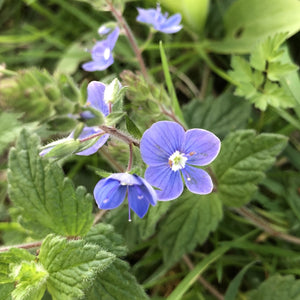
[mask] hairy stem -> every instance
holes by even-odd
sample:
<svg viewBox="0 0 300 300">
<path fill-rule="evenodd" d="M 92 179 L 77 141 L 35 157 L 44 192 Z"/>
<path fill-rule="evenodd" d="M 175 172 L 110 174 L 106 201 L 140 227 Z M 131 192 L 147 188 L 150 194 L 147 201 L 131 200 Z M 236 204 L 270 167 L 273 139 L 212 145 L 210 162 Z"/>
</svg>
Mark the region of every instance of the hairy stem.
<svg viewBox="0 0 300 300">
<path fill-rule="evenodd" d="M 0 248 L 0 252 L 4 252 L 8 251 L 13 248 L 20 248 L 24 249 L 37 248 L 41 246 L 42 242 L 43 241 L 39 241 L 35 242 L 24 244 L 15 245 L 2 247 Z"/>
<path fill-rule="evenodd" d="M 132 167 L 133 157 L 133 149 L 132 144 L 129 144 L 129 160 L 127 170 L 128 173 L 130 171 Z"/>
</svg>

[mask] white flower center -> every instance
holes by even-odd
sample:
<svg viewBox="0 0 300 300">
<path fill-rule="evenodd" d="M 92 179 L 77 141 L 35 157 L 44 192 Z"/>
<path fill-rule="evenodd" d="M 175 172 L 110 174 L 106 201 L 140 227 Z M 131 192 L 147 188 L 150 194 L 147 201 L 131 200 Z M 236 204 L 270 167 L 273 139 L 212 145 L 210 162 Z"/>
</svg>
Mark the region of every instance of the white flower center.
<svg viewBox="0 0 300 300">
<path fill-rule="evenodd" d="M 104 51 L 103 55 L 105 60 L 108 60 L 110 56 L 111 51 L 110 50 L 109 48 L 106 48 Z"/>
<path fill-rule="evenodd" d="M 173 171 L 176 171 L 185 168 L 185 164 L 187 160 L 187 157 L 184 156 L 184 153 L 180 153 L 179 151 L 175 151 L 169 158 L 169 164 Z"/>
</svg>

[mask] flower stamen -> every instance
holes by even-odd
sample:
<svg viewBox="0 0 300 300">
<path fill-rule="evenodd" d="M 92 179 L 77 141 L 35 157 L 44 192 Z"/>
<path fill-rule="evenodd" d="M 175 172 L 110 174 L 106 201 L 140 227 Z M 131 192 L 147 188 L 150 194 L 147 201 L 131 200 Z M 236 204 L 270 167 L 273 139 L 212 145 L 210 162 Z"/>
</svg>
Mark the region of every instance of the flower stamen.
<svg viewBox="0 0 300 300">
<path fill-rule="evenodd" d="M 169 160 L 168 162 L 170 167 L 171 167 L 173 171 L 177 171 L 185 168 L 185 164 L 187 160 L 187 158 L 184 153 L 180 153 L 179 151 L 175 151 L 169 158 Z"/>
</svg>

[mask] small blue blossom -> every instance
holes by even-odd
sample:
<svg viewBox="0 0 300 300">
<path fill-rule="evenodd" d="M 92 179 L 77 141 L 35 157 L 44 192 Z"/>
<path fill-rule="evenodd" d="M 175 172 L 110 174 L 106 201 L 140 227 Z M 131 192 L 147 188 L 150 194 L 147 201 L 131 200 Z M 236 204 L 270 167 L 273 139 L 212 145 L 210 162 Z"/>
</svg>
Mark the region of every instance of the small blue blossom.
<svg viewBox="0 0 300 300">
<path fill-rule="evenodd" d="M 106 69 L 111 65 L 112 65 L 114 61 L 112 53 L 112 51 L 114 47 L 119 35 L 119 31 L 120 31 L 118 27 L 116 27 L 115 30 L 110 33 L 105 40 L 100 41 L 96 42 L 95 46 L 92 48 L 91 53 L 92 57 L 92 61 L 86 63 L 82 65 L 82 68 L 86 71 L 101 71 Z"/>
<path fill-rule="evenodd" d="M 160 189 L 157 193 L 159 200 L 171 200 L 180 196 L 183 190 L 183 183 L 181 177 L 182 173 L 187 188 L 192 192 L 198 194 L 207 194 L 211 192 L 213 188 L 213 184 L 209 174 L 196 166 L 204 166 L 212 162 L 219 153 L 221 144 L 219 139 L 212 133 L 206 130 L 200 129 L 192 129 L 185 132 L 182 126 L 174 122 L 166 121 L 161 121 L 152 125 L 143 135 L 140 145 L 141 156 L 145 163 L 149 165 L 145 173 L 145 178 L 151 185 Z"/>
<path fill-rule="evenodd" d="M 126 196 L 126 192 L 128 194 L 129 220 L 131 220 L 130 213 L 131 208 L 140 218 L 143 218 L 148 210 L 150 204 L 154 206 L 157 202 L 157 196 L 154 190 L 148 182 L 144 179 L 134 174 L 124 173 L 117 173 L 111 175 L 108 177 L 99 181 L 95 187 L 94 192 L 94 197 L 99 208 L 102 209 L 113 209 L 119 206 L 124 200 Z"/>
<path fill-rule="evenodd" d="M 181 16 L 179 13 L 172 16 L 168 18 L 168 13 L 162 14 L 160 5 L 158 4 L 156 9 L 147 9 L 137 8 L 139 15 L 138 15 L 136 20 L 140 22 L 149 24 L 153 26 L 155 30 L 163 32 L 169 34 L 178 32 L 182 27 L 182 25 L 180 25 L 181 20 Z"/>
</svg>

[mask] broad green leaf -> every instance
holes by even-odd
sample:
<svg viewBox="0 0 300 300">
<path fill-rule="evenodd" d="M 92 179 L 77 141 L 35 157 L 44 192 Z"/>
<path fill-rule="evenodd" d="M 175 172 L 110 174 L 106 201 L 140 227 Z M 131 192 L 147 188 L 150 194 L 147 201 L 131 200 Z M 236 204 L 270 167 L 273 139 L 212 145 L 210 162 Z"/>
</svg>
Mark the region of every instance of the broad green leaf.
<svg viewBox="0 0 300 300">
<path fill-rule="evenodd" d="M 300 280 L 296 280 L 292 275 L 283 276 L 276 274 L 269 278 L 265 281 L 255 290 L 250 292 L 247 296 L 248 300 L 300 300 Z"/>
<path fill-rule="evenodd" d="M 190 252 L 199 244 L 203 243 L 207 238 L 210 232 L 215 230 L 219 222 L 222 218 L 222 205 L 216 194 L 212 194 L 203 196 L 186 193 L 178 199 L 162 223 L 160 231 L 158 233 L 158 238 L 159 246 L 162 250 L 164 259 L 167 264 L 171 264 L 179 260 L 183 254 Z"/>
<path fill-rule="evenodd" d="M 8 173 L 9 193 L 11 199 L 15 205 L 21 212 L 23 226 L 33 231 L 35 235 L 42 237 L 51 232 L 67 236 L 78 236 L 86 234 L 89 230 L 93 221 L 92 210 L 92 205 L 93 201 L 91 196 L 86 194 L 85 188 L 79 186 L 76 191 L 70 179 L 64 178 L 64 174 L 61 170 L 55 163 L 51 163 L 38 155 L 39 141 L 38 137 L 23 130 L 17 142 L 16 148 L 12 149 L 9 156 L 9 169 Z"/>
<path fill-rule="evenodd" d="M 218 194 L 223 203 L 229 206 L 239 207 L 249 202 L 257 189 L 257 184 L 265 177 L 264 172 L 271 167 L 275 160 L 277 155 L 283 150 L 287 143 L 287 138 L 281 135 L 265 133 L 257 135 L 253 130 L 241 130 L 229 134 L 223 142 L 220 153 L 212 165 L 216 177 Z"/>
<path fill-rule="evenodd" d="M 152 236 L 156 231 L 157 224 L 160 220 L 167 212 L 170 208 L 171 204 L 171 202 L 161 202 L 154 206 L 150 206 L 148 211 L 145 217 L 141 219 L 137 218 L 133 221 L 137 224 L 140 236 L 143 240 L 145 240 Z"/>
<path fill-rule="evenodd" d="M 13 292 L 14 288 L 14 283 L 8 283 L 4 284 L 0 284 L 0 300 L 12 300 L 11 293 Z"/>
<path fill-rule="evenodd" d="M 123 240 L 122 236 L 115 232 L 113 226 L 108 224 L 102 223 L 101 223 L 92 227 L 88 233 L 83 238 L 86 242 L 98 245 L 103 249 L 114 254 L 119 257 L 125 256 L 127 254 L 127 250 L 124 244 L 124 240 Z"/>
<path fill-rule="evenodd" d="M 127 263 L 119 259 L 116 259 L 109 268 L 98 274 L 92 288 L 88 291 L 85 299 L 90 300 L 138 300 L 149 299 L 145 293 L 142 287 L 138 284 L 136 279 L 129 271 L 129 267 Z"/>
<path fill-rule="evenodd" d="M 39 261 L 47 271 L 49 275 L 47 282 L 47 288 L 52 296 L 53 300 L 75 299 L 80 299 L 85 296 L 85 292 L 93 283 L 96 277 L 97 273 L 102 272 L 112 264 L 115 258 L 113 254 L 102 250 L 99 246 L 86 243 L 84 240 L 70 240 L 51 234 L 46 237 L 41 247 L 39 255 Z"/>
<path fill-rule="evenodd" d="M 37 300 L 42 299 L 46 289 L 46 282 L 48 277 L 48 273 L 41 264 L 32 261 L 30 262 L 24 262 L 19 266 L 15 266 L 15 280 L 17 283 L 15 288 L 12 294 L 13 299 L 18 300 L 33 300 L 31 299 Z"/>
<path fill-rule="evenodd" d="M 32 128 L 36 125 L 33 124 L 35 123 L 23 124 L 18 120 L 21 116 L 21 114 L 15 113 L 2 112 L 0 115 L 0 155 L 2 155 L 9 145 L 11 143 L 15 140 L 23 128 Z"/>
<path fill-rule="evenodd" d="M 163 69 L 167 87 L 172 103 L 172 110 L 173 108 L 175 114 L 183 124 L 185 123 L 182 112 L 180 108 L 179 104 L 173 84 L 170 73 L 167 58 L 164 49 L 162 41 L 160 41 L 159 45 L 162 64 Z"/>
<path fill-rule="evenodd" d="M 210 50 L 220 53 L 226 53 L 230 54 L 235 53 L 248 53 L 252 51 L 258 42 L 277 33 L 287 32 L 288 38 L 300 30 L 300 4 L 298 0 L 278 0 L 270 2 L 269 0 L 236 0 L 227 11 L 224 17 L 225 28 L 226 32 L 225 38 L 221 41 L 213 42 L 208 46 Z"/>
<path fill-rule="evenodd" d="M 250 110 L 251 106 L 248 102 L 241 98 L 233 95 L 231 92 L 226 92 L 215 99 L 211 97 L 207 98 L 203 103 L 198 100 L 192 101 L 184 107 L 183 112 L 189 126 L 189 128 L 202 128 L 211 131 L 220 137 L 225 135 L 239 128 L 244 128 L 248 119 L 250 116 Z"/>
</svg>

